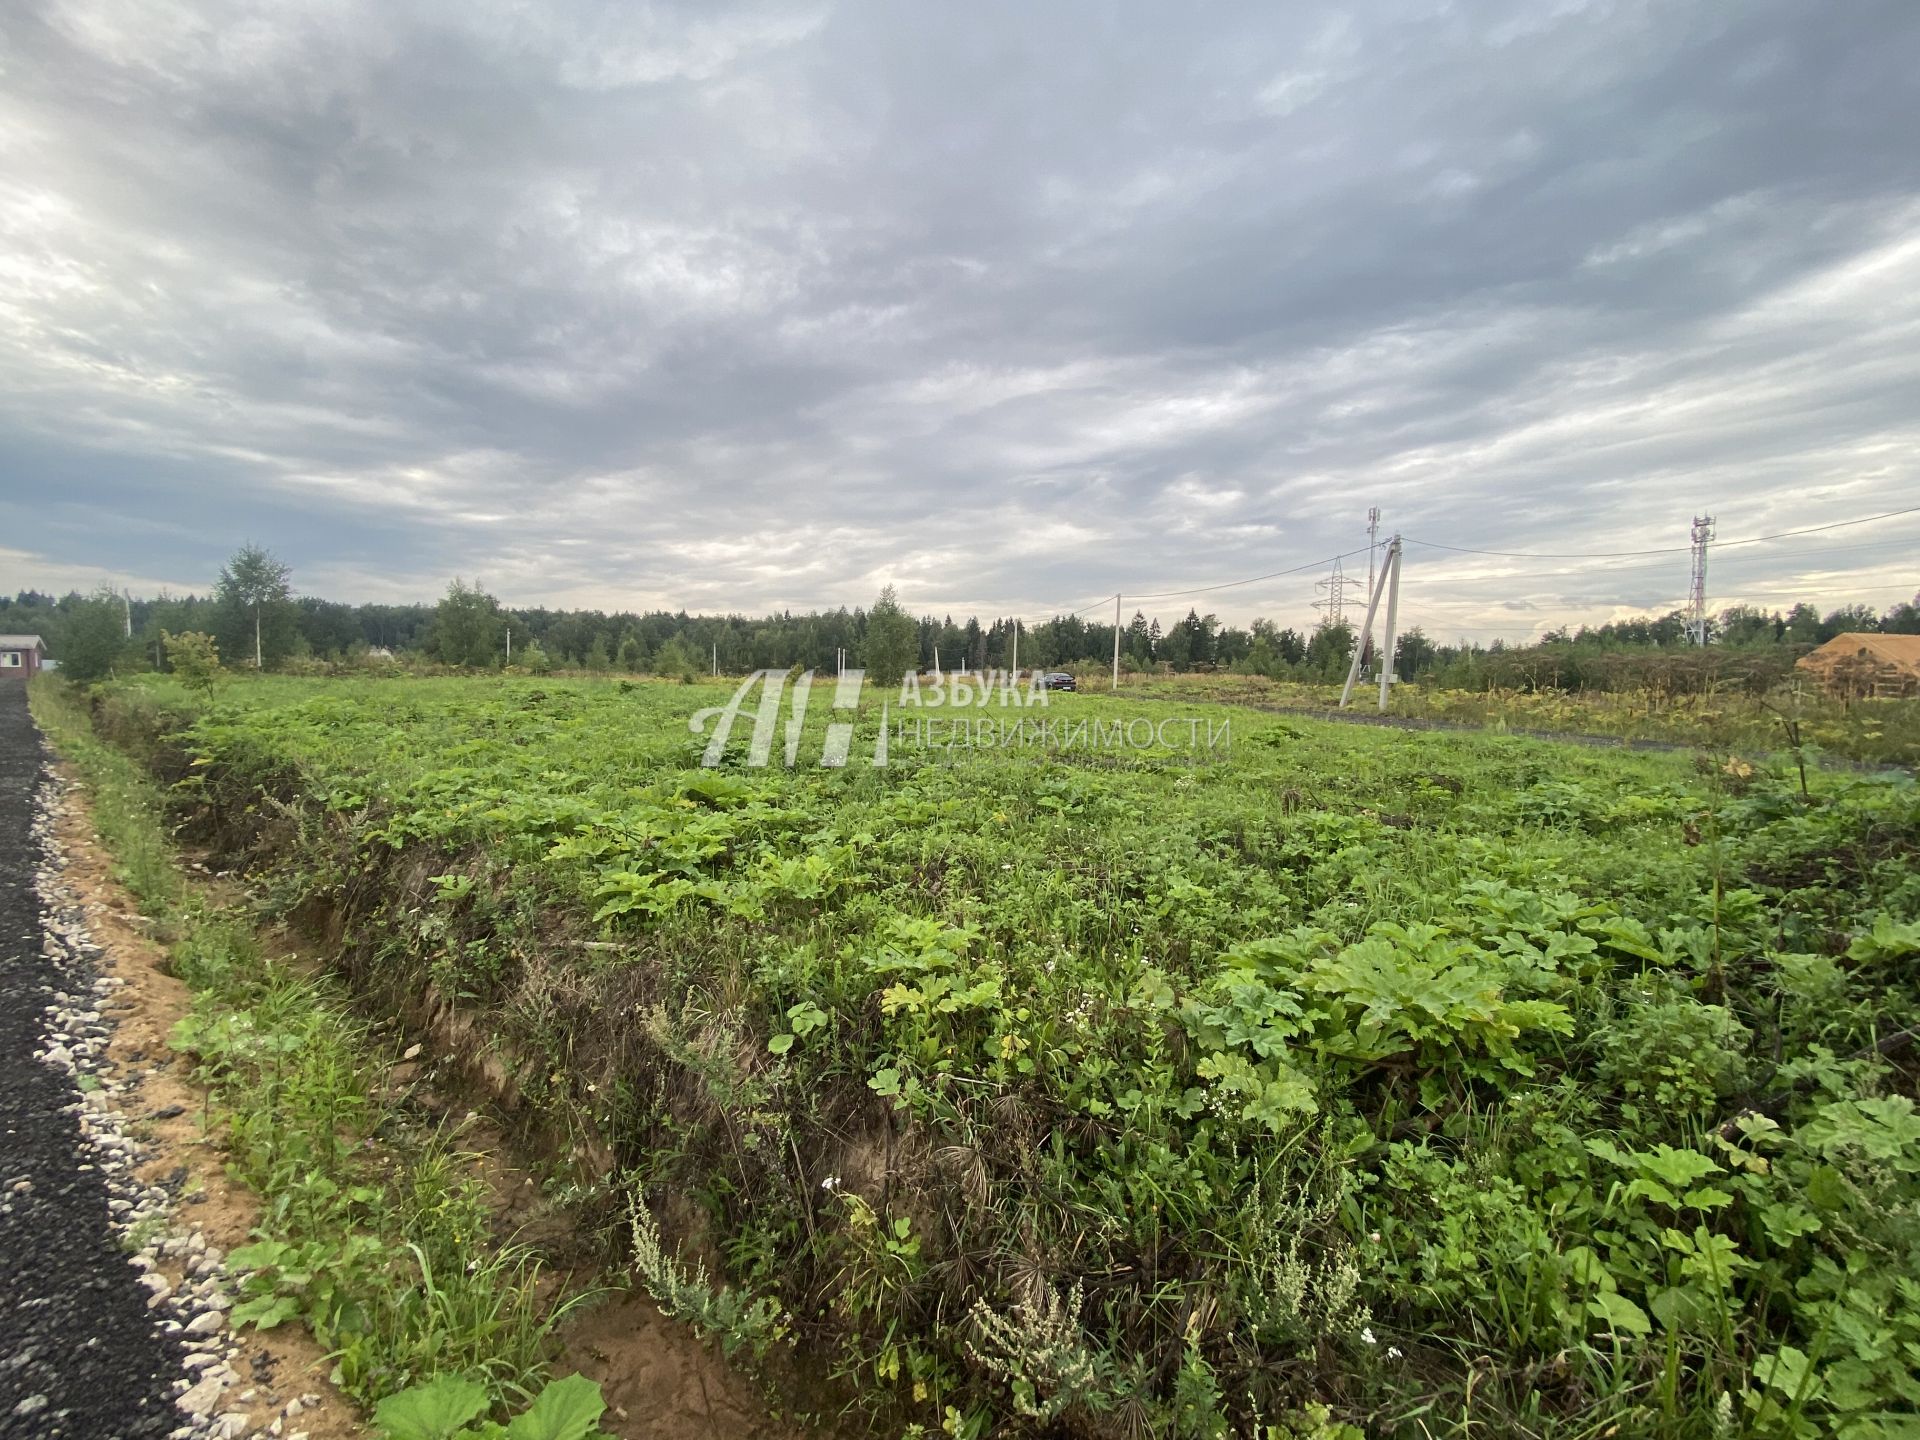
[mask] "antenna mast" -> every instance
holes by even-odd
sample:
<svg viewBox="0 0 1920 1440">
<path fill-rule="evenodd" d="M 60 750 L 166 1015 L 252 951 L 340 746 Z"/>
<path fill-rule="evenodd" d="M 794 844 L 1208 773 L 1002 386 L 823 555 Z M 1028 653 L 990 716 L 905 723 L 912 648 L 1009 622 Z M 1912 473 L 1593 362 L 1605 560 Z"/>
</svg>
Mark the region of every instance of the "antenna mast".
<svg viewBox="0 0 1920 1440">
<path fill-rule="evenodd" d="M 1376 573 L 1375 568 L 1378 543 L 1377 537 L 1381 513 L 1379 506 L 1369 507 L 1367 518 L 1367 529 L 1369 537 L 1369 568 L 1367 586 L 1367 592 L 1370 596 L 1375 586 Z"/>
<path fill-rule="evenodd" d="M 1691 548 L 1691 574 L 1687 629 L 1693 644 L 1703 647 L 1707 642 L 1706 582 L 1708 546 L 1714 536 L 1714 516 L 1696 516 L 1693 520 L 1690 538 Z"/>
</svg>

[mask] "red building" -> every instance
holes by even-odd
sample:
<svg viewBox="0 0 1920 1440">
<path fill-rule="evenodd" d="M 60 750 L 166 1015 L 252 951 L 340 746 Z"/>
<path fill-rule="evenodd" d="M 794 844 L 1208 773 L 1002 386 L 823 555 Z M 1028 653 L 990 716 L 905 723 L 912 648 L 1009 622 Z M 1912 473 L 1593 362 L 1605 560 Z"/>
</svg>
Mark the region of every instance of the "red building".
<svg viewBox="0 0 1920 1440">
<path fill-rule="evenodd" d="M 36 635 L 0 635 L 0 678 L 12 678 L 29 679 L 42 668 L 45 649 L 43 641 Z"/>
</svg>

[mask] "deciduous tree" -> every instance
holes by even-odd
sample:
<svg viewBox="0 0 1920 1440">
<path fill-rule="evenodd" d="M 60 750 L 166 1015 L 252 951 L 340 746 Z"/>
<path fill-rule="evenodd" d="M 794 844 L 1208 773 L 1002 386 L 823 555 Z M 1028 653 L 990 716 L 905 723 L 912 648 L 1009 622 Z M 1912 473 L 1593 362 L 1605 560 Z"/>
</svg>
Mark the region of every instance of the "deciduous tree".
<svg viewBox="0 0 1920 1440">
<path fill-rule="evenodd" d="M 122 599 L 111 590 L 103 588 L 71 608 L 66 618 L 59 649 L 54 655 L 62 673 L 77 681 L 89 682 L 105 678 L 120 662 L 128 647 L 125 631 L 125 616 Z"/>
<path fill-rule="evenodd" d="M 202 632 L 187 632 L 177 635 L 163 631 L 162 636 L 167 660 L 173 671 L 188 688 L 210 695 L 217 680 L 223 673 L 216 642 L 213 637 Z"/>
<path fill-rule="evenodd" d="M 492 667 L 503 659 L 504 621 L 496 599 L 475 585 L 468 585 L 456 576 L 436 608 L 431 643 L 432 651 L 442 662 L 453 665 Z"/>
<path fill-rule="evenodd" d="M 219 575 L 218 596 L 224 608 L 250 616 L 255 668 L 264 669 L 265 639 L 271 618 L 276 643 L 283 628 L 291 633 L 293 617 L 290 605 L 290 568 L 262 547 L 248 543 L 235 552 Z"/>
</svg>

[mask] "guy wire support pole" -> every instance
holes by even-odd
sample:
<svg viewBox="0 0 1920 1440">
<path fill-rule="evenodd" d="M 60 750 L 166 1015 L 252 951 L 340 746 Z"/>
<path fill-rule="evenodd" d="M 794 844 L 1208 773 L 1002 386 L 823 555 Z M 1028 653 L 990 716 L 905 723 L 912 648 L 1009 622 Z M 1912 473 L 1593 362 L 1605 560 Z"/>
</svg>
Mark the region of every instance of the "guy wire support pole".
<svg viewBox="0 0 1920 1440">
<path fill-rule="evenodd" d="M 1112 688 L 1116 693 L 1118 688 L 1120 661 L 1120 633 L 1121 595 L 1116 592 L 1115 603 L 1115 618 L 1112 675 Z"/>
<path fill-rule="evenodd" d="M 1362 628 L 1355 638 L 1349 672 L 1343 690 L 1339 708 L 1347 708 L 1361 667 L 1362 658 L 1367 638 L 1371 635 L 1373 622 L 1382 593 L 1386 586 L 1399 552 L 1399 542 L 1397 536 L 1389 547 L 1387 562 L 1381 569 L 1371 594 Z"/>
<path fill-rule="evenodd" d="M 1390 546 L 1382 577 L 1387 587 L 1387 606 L 1385 616 L 1379 687 L 1379 709 L 1383 714 L 1388 706 L 1389 688 L 1394 676 L 1394 666 L 1398 588 L 1401 560 L 1400 537 L 1396 534 Z"/>
</svg>

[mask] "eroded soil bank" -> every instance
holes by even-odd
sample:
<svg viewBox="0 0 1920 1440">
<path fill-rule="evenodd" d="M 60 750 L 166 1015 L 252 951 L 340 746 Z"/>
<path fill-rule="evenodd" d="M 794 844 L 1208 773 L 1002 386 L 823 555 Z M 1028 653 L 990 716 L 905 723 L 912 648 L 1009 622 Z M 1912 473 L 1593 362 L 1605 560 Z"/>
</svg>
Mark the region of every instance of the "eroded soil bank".
<svg viewBox="0 0 1920 1440">
<path fill-rule="evenodd" d="M 328 1360 L 299 1325 L 231 1333 L 223 1322 L 242 1277 L 225 1266 L 225 1255 L 247 1243 L 259 1214 L 259 1198 L 227 1177 L 218 1116 L 166 1039 L 192 1002 L 98 840 L 80 788 L 62 767 L 46 764 L 21 700 L 21 734 L 3 737 L 8 758 L 26 745 L 41 785 L 40 830 L 58 881 L 75 970 L 42 987 L 63 998 L 37 1032 L 36 1054 L 64 1038 L 72 1044 L 23 1072 L 0 1050 L 0 1106 L 18 1071 L 46 1094 L 23 1108 L 39 1122 L 67 1126 L 70 1182 L 85 1196 L 102 1174 L 125 1180 L 100 1184 L 88 1249 L 67 1240 L 33 1252 L 63 1258 L 69 1291 L 113 1296 L 133 1346 L 91 1309 L 57 1333 L 39 1317 L 22 1343 L 0 1329 L 0 1436 L 275 1436 L 282 1440 L 337 1440 L 369 1433 L 363 1417 L 327 1384 Z M 609 1407 L 601 1428 L 622 1440 L 719 1440 L 800 1433 L 774 1415 L 758 1387 L 641 1293 L 615 1293 L 573 1316 L 561 1333 L 555 1373 L 581 1372 L 602 1385 Z M 457 1078 L 462 1067 L 428 1051 L 394 1066 L 386 1086 L 393 1103 L 458 1121 L 499 1204 L 499 1235 L 551 1245 L 562 1265 L 582 1252 L 541 1197 L 534 1173 L 515 1164 L 501 1126 L 467 1109 L 474 1092 Z M 8 1357 L 31 1352 L 14 1370 L 28 1373 L 35 1357 L 53 1357 L 46 1384 L 17 1398 L 46 1397 L 17 1419 Z M 325 967 L 282 929 L 267 937 L 275 957 L 316 974 Z M 70 1393 L 132 1406 L 129 1420 L 63 1403 Z M 29 1252 L 0 1227 L 6 1260 Z M 73 1158 L 105 1143 L 106 1165 Z M 106 1356 L 108 1373 L 84 1368 L 95 1351 Z M 23 1010 L 8 1006 L 0 1024 L 16 1024 Z M 225 900 L 230 886 L 197 881 Z M 140 1364 L 144 1343 L 160 1358 Z"/>
</svg>

